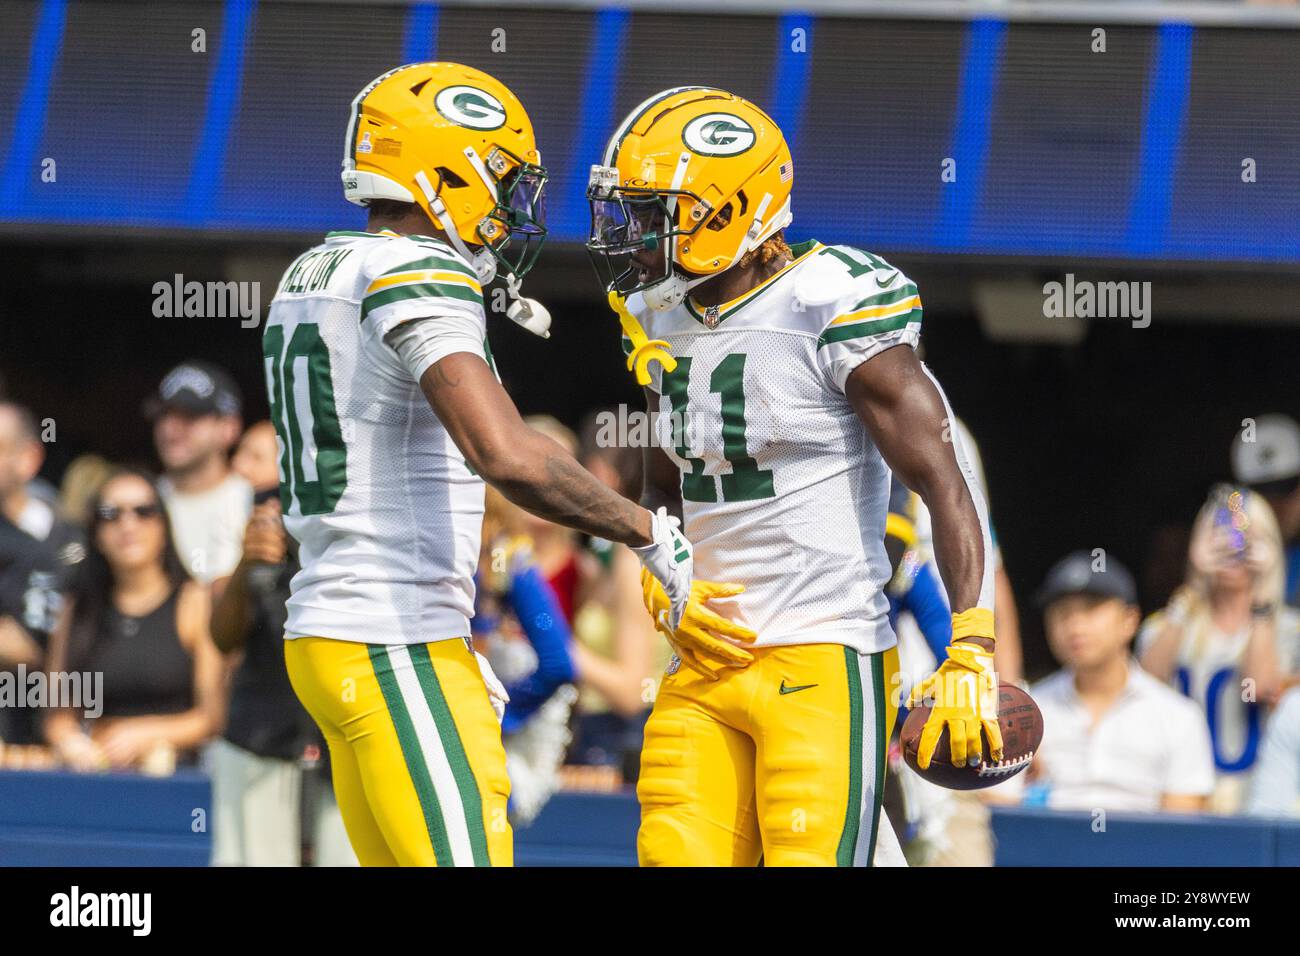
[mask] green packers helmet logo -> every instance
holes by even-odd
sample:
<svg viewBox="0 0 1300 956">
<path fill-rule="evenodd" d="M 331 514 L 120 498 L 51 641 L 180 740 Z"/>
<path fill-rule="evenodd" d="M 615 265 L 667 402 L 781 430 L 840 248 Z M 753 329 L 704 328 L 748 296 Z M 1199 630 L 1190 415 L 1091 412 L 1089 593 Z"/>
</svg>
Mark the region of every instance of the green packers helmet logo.
<svg viewBox="0 0 1300 956">
<path fill-rule="evenodd" d="M 458 85 L 442 89 L 435 98 L 434 105 L 441 114 L 456 124 L 479 130 L 494 130 L 504 125 L 506 120 L 506 109 L 498 99 L 484 90 L 472 86 Z"/>
<path fill-rule="evenodd" d="M 747 150 L 755 144 L 757 136 L 752 126 L 740 117 L 725 113 L 709 113 L 696 118 L 686 125 L 682 134 L 683 143 L 693 152 L 707 156 L 734 156 Z"/>
</svg>

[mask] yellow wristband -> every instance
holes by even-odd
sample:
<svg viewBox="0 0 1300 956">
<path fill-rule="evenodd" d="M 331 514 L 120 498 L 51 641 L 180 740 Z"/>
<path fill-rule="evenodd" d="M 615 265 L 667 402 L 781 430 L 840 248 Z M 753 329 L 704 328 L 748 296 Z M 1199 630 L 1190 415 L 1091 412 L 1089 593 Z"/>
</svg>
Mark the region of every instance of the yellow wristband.
<svg viewBox="0 0 1300 956">
<path fill-rule="evenodd" d="M 992 640 L 995 639 L 993 610 L 976 607 L 952 615 L 952 641 L 970 637 L 980 637 Z"/>
</svg>

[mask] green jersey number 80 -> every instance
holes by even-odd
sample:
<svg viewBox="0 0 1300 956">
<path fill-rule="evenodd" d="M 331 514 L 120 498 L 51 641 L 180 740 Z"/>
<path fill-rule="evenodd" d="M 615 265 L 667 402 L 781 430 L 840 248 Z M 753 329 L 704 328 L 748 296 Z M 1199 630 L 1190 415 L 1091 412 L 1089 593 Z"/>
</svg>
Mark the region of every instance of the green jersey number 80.
<svg viewBox="0 0 1300 956">
<path fill-rule="evenodd" d="M 281 504 L 285 514 L 318 515 L 332 512 L 347 486 L 346 448 L 336 410 L 328 350 L 315 323 L 298 324 L 286 344 L 285 327 L 278 325 L 267 326 L 263 338 L 263 354 L 272 418 L 280 443 Z"/>
</svg>

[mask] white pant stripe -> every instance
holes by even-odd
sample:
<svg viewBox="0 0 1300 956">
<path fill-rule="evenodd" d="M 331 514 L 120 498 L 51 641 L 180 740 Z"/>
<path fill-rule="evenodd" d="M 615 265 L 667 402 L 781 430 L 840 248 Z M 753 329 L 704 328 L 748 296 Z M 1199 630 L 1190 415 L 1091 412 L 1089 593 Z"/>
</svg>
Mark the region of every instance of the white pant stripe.
<svg viewBox="0 0 1300 956">
<path fill-rule="evenodd" d="M 437 726 L 414 669 L 414 662 L 406 645 L 389 645 L 387 651 L 393 664 L 393 671 L 405 705 L 417 735 L 423 756 L 436 792 L 453 857 L 451 861 L 438 860 L 438 865 L 475 866 L 465 811 L 455 777 L 449 763 Z"/>
</svg>

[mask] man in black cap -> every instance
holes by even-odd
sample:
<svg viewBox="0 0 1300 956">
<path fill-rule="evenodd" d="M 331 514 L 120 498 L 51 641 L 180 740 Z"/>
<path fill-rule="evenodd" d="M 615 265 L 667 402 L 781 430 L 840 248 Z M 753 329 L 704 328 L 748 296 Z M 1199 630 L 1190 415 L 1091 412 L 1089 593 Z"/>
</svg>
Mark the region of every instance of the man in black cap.
<svg viewBox="0 0 1300 956">
<path fill-rule="evenodd" d="M 1213 758 L 1205 720 L 1195 704 L 1141 669 L 1129 649 L 1140 622 L 1133 576 L 1116 560 L 1100 550 L 1073 552 L 1051 568 L 1040 595 L 1049 645 L 1063 669 L 1030 689 L 1043 714 L 1045 732 L 1042 745 L 1030 772 L 1047 805 L 1057 809 L 1196 812 L 1205 810 L 1214 783 Z"/>
<path fill-rule="evenodd" d="M 165 376 L 156 393 L 145 403 L 145 414 L 153 420 L 154 443 L 165 473 L 159 488 L 170 515 L 176 546 L 182 562 L 193 578 L 205 583 L 230 574 L 240 559 L 243 532 L 252 508 L 252 490 L 248 482 L 231 471 L 228 455 L 241 433 L 241 398 L 237 385 L 226 371 L 210 363 L 190 360 L 176 367 Z"/>
</svg>

